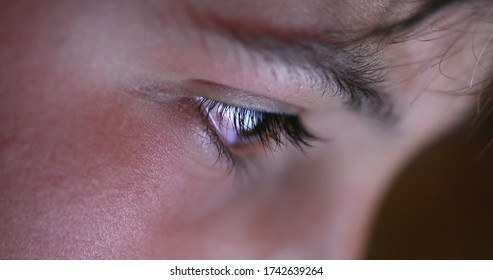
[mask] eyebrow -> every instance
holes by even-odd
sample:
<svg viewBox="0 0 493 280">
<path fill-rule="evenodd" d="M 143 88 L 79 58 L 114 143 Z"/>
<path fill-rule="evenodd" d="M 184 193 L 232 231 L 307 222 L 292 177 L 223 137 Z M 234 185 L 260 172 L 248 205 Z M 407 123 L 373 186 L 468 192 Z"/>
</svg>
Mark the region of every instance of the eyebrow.
<svg viewBox="0 0 493 280">
<path fill-rule="evenodd" d="M 334 32 L 328 32 L 316 35 L 299 34 L 284 34 L 266 29 L 255 30 L 244 28 L 237 24 L 214 18 L 212 28 L 226 38 L 252 53 L 261 55 L 266 62 L 281 62 L 296 72 L 300 72 L 303 82 L 322 96 L 328 95 L 337 99 L 350 110 L 384 120 L 393 118 L 392 105 L 387 98 L 386 94 L 376 89 L 377 85 L 383 82 L 383 68 L 379 63 L 377 52 L 371 50 L 364 41 L 356 39 L 343 42 L 336 38 L 343 38 L 344 32 L 338 32 L 340 36 L 336 36 Z"/>
</svg>

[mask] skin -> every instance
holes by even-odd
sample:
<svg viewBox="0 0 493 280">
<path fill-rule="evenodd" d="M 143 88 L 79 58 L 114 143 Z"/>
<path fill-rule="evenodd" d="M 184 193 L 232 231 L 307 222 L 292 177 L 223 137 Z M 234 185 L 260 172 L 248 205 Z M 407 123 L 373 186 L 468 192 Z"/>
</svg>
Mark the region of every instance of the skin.
<svg viewBox="0 0 493 280">
<path fill-rule="evenodd" d="M 307 34 L 325 29 L 340 30 L 374 26 L 389 20 L 388 13 L 403 16 L 414 9 L 386 1 L 334 1 L 328 6 L 321 1 L 230 1 L 162 1 L 3 1 L 0 22 L 0 258 L 115 258 L 119 259 L 190 258 L 322 258 L 349 259 L 362 257 L 376 211 L 392 180 L 411 158 L 432 141 L 469 118 L 477 101 L 475 95 L 438 93 L 468 88 L 473 74 L 476 82 L 486 77 L 486 69 L 477 66 L 475 55 L 481 51 L 488 38 L 488 32 L 453 32 L 438 29 L 383 48 L 379 57 L 387 69 L 384 87 L 398 120 L 390 125 L 370 116 L 349 110 L 333 98 L 324 98 L 292 77 L 284 64 L 259 60 L 257 55 L 247 54 L 227 39 L 203 27 L 212 17 L 225 19 L 230 28 Z M 251 97 L 258 106 L 274 101 L 270 109 L 300 108 L 302 123 L 314 134 L 331 141 L 314 142 L 304 155 L 291 146 L 266 153 L 259 144 L 235 153 L 246 160 L 247 171 L 236 165 L 231 171 L 226 160 L 216 162 L 217 152 L 206 129 L 206 124 L 193 107 L 193 97 L 204 95 L 228 103 L 242 102 L 239 97 L 192 81 L 205 81 L 239 91 Z M 436 26 L 453 26 L 458 30 L 487 30 L 487 24 L 460 22 L 471 11 L 455 8 L 439 14 Z M 435 58 L 451 45 L 453 51 L 441 63 Z"/>
</svg>

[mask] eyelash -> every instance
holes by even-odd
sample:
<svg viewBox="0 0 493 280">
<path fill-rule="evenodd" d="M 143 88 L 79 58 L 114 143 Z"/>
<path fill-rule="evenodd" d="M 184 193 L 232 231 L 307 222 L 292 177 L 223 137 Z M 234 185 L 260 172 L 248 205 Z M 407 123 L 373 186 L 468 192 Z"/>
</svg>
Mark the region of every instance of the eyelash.
<svg viewBox="0 0 493 280">
<path fill-rule="evenodd" d="M 276 151 L 290 143 L 303 153 L 306 147 L 312 147 L 311 142 L 320 139 L 307 131 L 297 115 L 263 112 L 251 109 L 238 107 L 220 102 L 215 100 L 203 97 L 197 98 L 197 109 L 207 125 L 207 131 L 211 135 L 218 152 L 218 161 L 225 158 L 234 165 L 242 159 L 231 150 L 235 148 L 225 143 L 217 130 L 211 122 L 211 112 L 217 112 L 219 120 L 228 116 L 234 127 L 234 131 L 239 138 L 247 136 L 247 139 L 243 139 L 242 144 L 247 146 L 256 142 L 259 142 L 265 150 Z M 245 126 L 250 129 L 246 131 Z"/>
</svg>

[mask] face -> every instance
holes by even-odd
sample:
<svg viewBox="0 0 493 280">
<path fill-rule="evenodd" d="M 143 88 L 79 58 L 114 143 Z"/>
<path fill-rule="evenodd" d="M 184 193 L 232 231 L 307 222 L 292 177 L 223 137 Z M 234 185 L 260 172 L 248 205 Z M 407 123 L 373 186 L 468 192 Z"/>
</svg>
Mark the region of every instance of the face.
<svg viewBox="0 0 493 280">
<path fill-rule="evenodd" d="M 407 161 L 428 143 L 466 119 L 476 99 L 468 94 L 447 94 L 462 89 L 465 93 L 486 75 L 486 68 L 478 67 L 476 57 L 489 38 L 485 32 L 454 32 L 450 30 L 481 30 L 482 24 L 464 20 L 471 11 L 458 7 L 445 10 L 415 28 L 414 36 L 363 36 L 378 27 L 410 17 L 421 8 L 402 1 L 213 1 L 5 1 L 0 16 L 0 257 L 9 258 L 361 258 L 376 211 L 390 183 Z"/>
</svg>

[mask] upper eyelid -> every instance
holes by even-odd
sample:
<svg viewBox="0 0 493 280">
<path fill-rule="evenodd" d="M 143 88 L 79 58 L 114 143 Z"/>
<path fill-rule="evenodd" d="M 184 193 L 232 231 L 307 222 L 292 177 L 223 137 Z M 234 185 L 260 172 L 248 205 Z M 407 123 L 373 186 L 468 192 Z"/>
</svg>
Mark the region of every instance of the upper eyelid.
<svg viewBox="0 0 493 280">
<path fill-rule="evenodd" d="M 248 93 L 248 92 L 207 81 L 201 80 L 190 80 L 184 82 L 184 88 L 188 93 L 198 97 L 203 97 L 213 99 L 219 102 L 237 107 L 268 113 L 275 113 L 296 115 L 300 111 L 299 107 L 277 100 L 271 99 L 267 97 Z"/>
</svg>

